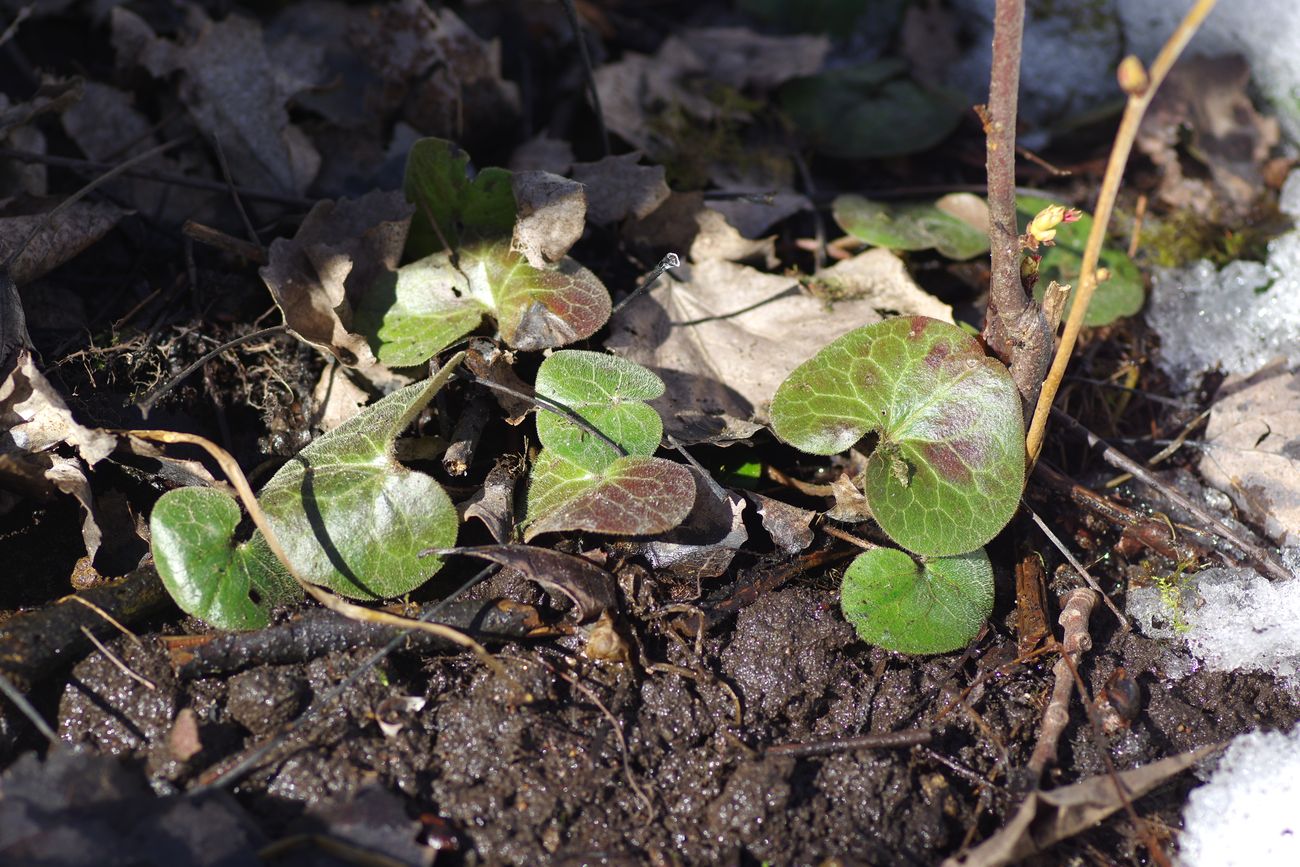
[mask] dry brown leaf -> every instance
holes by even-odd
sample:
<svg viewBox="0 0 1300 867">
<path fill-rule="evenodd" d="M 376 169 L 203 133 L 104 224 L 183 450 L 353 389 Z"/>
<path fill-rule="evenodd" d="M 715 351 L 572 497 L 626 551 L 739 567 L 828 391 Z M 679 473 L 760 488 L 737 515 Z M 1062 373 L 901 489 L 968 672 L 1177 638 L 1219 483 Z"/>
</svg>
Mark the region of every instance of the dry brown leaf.
<svg viewBox="0 0 1300 867">
<path fill-rule="evenodd" d="M 582 183 L 543 171 L 514 172 L 511 181 L 518 212 L 511 246 L 522 253 L 534 268 L 546 268 L 560 261 L 584 232 L 587 203 Z"/>
<path fill-rule="evenodd" d="M 639 166 L 640 152 L 606 157 L 596 162 L 575 164 L 572 168 L 573 178 L 586 187 L 589 219 L 598 226 L 619 222 L 630 216 L 640 219 L 649 216 L 669 197 L 670 191 L 665 181 L 665 169 L 661 166 Z"/>
<path fill-rule="evenodd" d="M 1207 483 L 1227 493 L 1244 516 L 1261 527 L 1279 545 L 1295 545 L 1300 539 L 1300 374 L 1287 371 L 1285 364 L 1274 363 L 1248 378 L 1230 377 L 1221 387 L 1206 430 L 1200 470 Z"/>
<path fill-rule="evenodd" d="M 834 304 L 806 294 L 795 278 L 769 274 L 715 258 L 675 272 L 682 279 L 661 279 L 654 290 L 629 304 L 615 317 L 607 344 L 612 351 L 654 370 L 668 385 L 664 396 L 653 402 L 664 420 L 666 431 L 684 444 L 742 438 L 753 432 L 753 422 L 765 420 L 767 406 L 780 383 L 800 364 L 833 339 L 857 327 L 881 321 L 882 313 L 921 314 L 951 321 L 951 310 L 916 286 L 897 257 L 885 250 L 871 250 L 818 276 L 839 287 Z"/>
<path fill-rule="evenodd" d="M 237 184 L 280 192 L 302 194 L 316 176 L 322 159 L 303 131 L 291 124 L 286 104 L 294 93 L 313 83 L 294 80 L 275 64 L 265 44 L 260 23 L 235 14 L 219 22 L 205 20 L 193 5 L 190 34 L 182 44 L 157 37 L 141 17 L 118 5 L 111 12 L 112 41 L 121 65 L 141 64 L 157 79 L 181 72 L 179 95 L 202 133 L 219 141 Z"/>
<path fill-rule="evenodd" d="M 574 154 L 571 146 L 567 141 L 551 138 L 544 133 L 527 141 L 515 148 L 506 167 L 513 171 L 544 171 L 561 175 L 566 175 L 574 164 Z M 590 211 L 590 191 L 588 191 L 589 205 Z"/>
<path fill-rule="evenodd" d="M 82 201 L 63 209 L 53 220 L 28 241 L 31 232 L 44 223 L 46 211 L 57 206 L 59 202 L 51 200 L 38 203 L 30 201 L 24 203 L 23 211 L 39 206 L 41 213 L 25 213 L 0 217 L 0 261 L 7 259 L 21 244 L 27 243 L 11 267 L 10 276 L 17 285 L 28 283 L 71 259 L 107 234 L 126 213 L 110 203 Z"/>
<path fill-rule="evenodd" d="M 696 578 L 713 578 L 725 572 L 735 555 L 749 539 L 742 516 L 747 504 L 741 495 L 724 490 L 706 474 L 694 467 L 689 467 L 695 479 L 695 500 L 690 512 L 680 525 L 640 546 L 641 553 L 655 571 Z"/>
<path fill-rule="evenodd" d="M 133 157 L 160 145 L 154 123 L 135 107 L 132 95 L 112 86 L 97 82 L 85 82 L 85 98 L 67 109 L 62 116 L 63 129 L 90 160 L 114 162 Z M 105 189 L 131 203 L 138 210 L 166 223 L 178 223 L 195 216 L 201 205 L 219 195 L 223 203 L 229 201 L 225 195 L 139 178 L 122 178 L 110 182 Z M 163 153 L 139 164 L 138 168 L 176 174 L 185 174 L 185 167 L 179 159 Z"/>
<path fill-rule="evenodd" d="M 754 506 L 761 518 L 764 529 L 768 532 L 777 548 L 788 554 L 797 554 L 812 544 L 814 537 L 810 522 L 817 516 L 815 512 L 797 507 L 752 491 L 745 491 L 744 495 Z"/>
<path fill-rule="evenodd" d="M 312 397 L 314 405 L 313 426 L 319 427 L 322 432 L 329 432 L 357 414 L 370 401 L 370 394 L 351 380 L 345 367 L 335 361 L 331 361 L 322 372 L 314 388 Z"/>
<path fill-rule="evenodd" d="M 717 259 L 752 262 L 768 267 L 776 266 L 774 239 L 750 240 L 741 235 L 719 211 L 705 206 L 702 193 L 673 193 L 656 209 L 644 218 L 629 221 L 624 227 L 624 235 L 630 243 L 660 251 L 673 251 L 695 262 Z"/>
<path fill-rule="evenodd" d="M 81 506 L 83 515 L 82 534 L 88 556 L 93 558 L 101 543 L 101 533 L 95 518 L 92 495 L 85 471 L 112 452 L 116 445 L 116 438 L 106 432 L 77 423 L 62 398 L 35 366 L 29 349 L 21 349 L 16 354 L 13 368 L 0 386 L 0 477 L 17 491 L 46 499 L 58 492 L 75 497 Z M 81 460 L 51 454 L 50 450 L 64 442 L 77 450 Z"/>
<path fill-rule="evenodd" d="M 373 192 L 355 200 L 321 201 L 310 211 L 293 239 L 277 239 L 269 249 L 269 263 L 259 271 L 291 330 L 307 342 L 332 352 L 342 363 L 363 368 L 377 364 L 365 337 L 352 332 L 353 303 L 386 271 L 396 270 L 414 209 L 399 191 Z"/>
<path fill-rule="evenodd" d="M 709 200 L 708 208 L 722 214 L 726 220 L 742 237 L 750 239 L 757 238 L 779 222 L 796 213 L 813 208 L 812 202 L 805 195 L 790 191 L 768 192 L 756 189 L 742 189 L 731 187 L 724 191 L 730 194 L 736 194 L 735 198 Z"/>
<path fill-rule="evenodd" d="M 1008 823 L 992 837 L 970 851 L 944 861 L 942 867 L 999 867 L 1017 862 L 1096 825 L 1123 807 L 1124 801 L 1116 790 L 1115 780 L 1108 775 L 1100 775 L 1059 789 L 1031 793 Z M 1117 774 L 1130 800 L 1134 800 L 1217 751 L 1221 746 L 1210 746 L 1157 761 L 1148 765 Z"/>
<path fill-rule="evenodd" d="M 1226 207 L 1229 216 L 1246 214 L 1265 191 L 1260 170 L 1281 136 L 1277 120 L 1257 113 L 1247 92 L 1251 68 L 1239 54 L 1217 57 L 1194 56 L 1178 62 L 1157 92 L 1141 124 L 1136 145 L 1160 169 L 1159 197 L 1174 209 L 1187 209 L 1211 217 L 1224 218 L 1214 210 Z M 1209 169 L 1209 179 L 1187 175 L 1182 162 L 1189 155 Z M 1184 141 L 1190 128 L 1192 137 L 1189 148 Z"/>
<path fill-rule="evenodd" d="M 744 118 L 744 112 L 726 108 L 690 83 L 703 79 L 744 91 L 763 93 L 789 79 L 817 72 L 830 48 L 829 40 L 820 36 L 765 36 L 745 28 L 710 28 L 691 30 L 667 38 L 654 58 L 630 52 L 620 61 L 595 70 L 596 84 L 607 126 L 631 144 L 652 154 L 660 151 L 663 144 L 658 139 L 649 120 L 666 107 L 678 108 L 700 120 L 716 120 L 723 116 Z"/>
</svg>

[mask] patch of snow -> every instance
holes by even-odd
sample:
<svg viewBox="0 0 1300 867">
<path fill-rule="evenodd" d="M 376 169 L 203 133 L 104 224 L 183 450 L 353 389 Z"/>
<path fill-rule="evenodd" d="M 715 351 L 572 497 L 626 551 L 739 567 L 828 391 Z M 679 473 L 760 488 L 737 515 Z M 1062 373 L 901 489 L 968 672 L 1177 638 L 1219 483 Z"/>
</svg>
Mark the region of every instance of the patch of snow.
<svg viewBox="0 0 1300 867">
<path fill-rule="evenodd" d="M 1267 263 L 1235 261 L 1221 269 L 1204 260 L 1177 268 L 1158 269 L 1153 275 L 1153 284 L 1146 315 L 1148 323 L 1161 336 L 1161 349 L 1157 361 L 1178 387 L 1193 388 L 1196 375 L 1217 366 L 1226 373 L 1251 374 L 1279 355 L 1291 357 L 1300 341 L 1300 231 L 1289 232 L 1269 243 Z M 1288 179 L 1289 195 L 1288 207 L 1300 207 L 1300 183 Z"/>
<path fill-rule="evenodd" d="M 1288 581 L 1270 581 L 1247 568 L 1213 568 L 1179 579 L 1177 611 L 1173 610 L 1157 586 L 1134 587 L 1128 594 L 1127 609 L 1139 631 L 1151 638 L 1184 639 L 1192 656 L 1211 671 L 1253 670 L 1300 682 L 1300 568 L 1300 548 L 1289 548 L 1284 561 L 1296 576 Z"/>
<path fill-rule="evenodd" d="M 1253 732 L 1237 737 L 1228 747 L 1206 785 L 1192 791 L 1183 813 L 1184 829 L 1179 842 L 1181 867 L 1252 867 L 1300 864 L 1300 726 L 1289 734 Z"/>
<path fill-rule="evenodd" d="M 1219 55 L 1238 52 L 1250 61 L 1254 81 L 1290 139 L 1300 141 L 1300 54 L 1295 48 L 1300 42 L 1300 5 L 1293 0 L 1251 0 L 1251 2 L 1218 3 L 1185 50 L 1186 54 Z M 1149 64 L 1193 4 L 1194 0 L 1125 0 L 1115 5 L 1122 23 L 1128 51 Z"/>
</svg>

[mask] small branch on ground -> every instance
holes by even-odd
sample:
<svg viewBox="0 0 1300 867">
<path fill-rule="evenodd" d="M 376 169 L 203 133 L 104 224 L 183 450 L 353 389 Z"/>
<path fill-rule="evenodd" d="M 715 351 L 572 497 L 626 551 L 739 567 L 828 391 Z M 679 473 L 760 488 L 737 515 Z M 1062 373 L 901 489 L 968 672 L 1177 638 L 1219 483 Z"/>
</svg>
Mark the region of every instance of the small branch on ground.
<svg viewBox="0 0 1300 867">
<path fill-rule="evenodd" d="M 1064 632 L 1061 648 L 1063 656 L 1052 669 L 1055 680 L 1049 704 L 1044 712 L 1043 723 L 1039 738 L 1028 764 L 1028 769 L 1034 781 L 1040 780 L 1048 764 L 1055 761 L 1059 740 L 1069 722 L 1069 702 L 1074 686 L 1071 668 L 1076 667 L 1082 654 L 1091 648 L 1092 642 L 1088 629 L 1089 618 L 1099 596 L 1089 588 L 1079 588 L 1068 593 L 1059 620 Z"/>
</svg>

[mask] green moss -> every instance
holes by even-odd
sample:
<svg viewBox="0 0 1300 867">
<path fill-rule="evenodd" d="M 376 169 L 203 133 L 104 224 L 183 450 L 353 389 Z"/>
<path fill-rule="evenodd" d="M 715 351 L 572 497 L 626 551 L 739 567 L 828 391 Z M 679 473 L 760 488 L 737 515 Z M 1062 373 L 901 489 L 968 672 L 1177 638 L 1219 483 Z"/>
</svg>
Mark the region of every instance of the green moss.
<svg viewBox="0 0 1300 867">
<path fill-rule="evenodd" d="M 771 150 L 754 146 L 744 135 L 750 118 L 764 109 L 765 103 L 747 97 L 736 89 L 710 82 L 704 95 L 717 109 L 715 119 L 705 121 L 695 117 L 678 104 L 669 105 L 648 119 L 648 127 L 655 138 L 662 143 L 664 152 L 653 155 L 664 164 L 668 185 L 674 189 L 684 190 L 701 189 L 709 184 L 712 167 L 720 163 L 734 166 L 739 174 L 766 177 L 779 177 L 788 173 L 788 160 Z"/>
<path fill-rule="evenodd" d="M 1268 243 L 1289 227 L 1279 213 L 1274 210 L 1253 216 L 1246 222 L 1232 225 L 1186 212 L 1176 213 L 1160 218 L 1148 218 L 1143 225 L 1137 259 L 1145 266 L 1176 267 L 1201 259 L 1210 260 L 1217 268 L 1240 259 L 1266 261 Z"/>
<path fill-rule="evenodd" d="M 1157 588 L 1163 605 L 1170 613 L 1171 626 L 1175 633 L 1183 635 L 1190 631 L 1190 627 L 1185 618 L 1182 592 L 1187 579 L 1191 573 L 1187 570 L 1195 568 L 1194 560 L 1185 560 L 1178 563 L 1173 572 L 1165 575 L 1151 571 L 1150 578 Z"/>
</svg>

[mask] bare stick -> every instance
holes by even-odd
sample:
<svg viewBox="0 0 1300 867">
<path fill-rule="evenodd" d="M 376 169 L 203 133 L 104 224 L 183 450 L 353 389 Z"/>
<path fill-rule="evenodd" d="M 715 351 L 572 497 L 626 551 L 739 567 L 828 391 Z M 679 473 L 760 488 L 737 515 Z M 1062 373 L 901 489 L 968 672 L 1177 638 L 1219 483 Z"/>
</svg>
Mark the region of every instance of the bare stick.
<svg viewBox="0 0 1300 867">
<path fill-rule="evenodd" d="M 54 747 L 62 747 L 62 743 L 56 734 L 27 698 L 4 673 L 0 673 L 0 690 L 50 743 Z"/>
<path fill-rule="evenodd" d="M 9 148 L 0 148 L 0 157 L 26 162 L 84 171 L 101 171 L 116 168 L 111 163 L 56 156 Z M 224 182 L 177 173 L 130 167 L 122 170 L 123 175 L 162 183 L 214 192 L 228 192 L 229 188 Z M 244 198 L 306 209 L 315 204 L 315 200 L 302 197 L 255 190 L 245 187 L 235 187 L 238 194 Z M 140 155 L 146 158 L 154 154 L 147 153 Z"/>
<path fill-rule="evenodd" d="M 915 729 L 871 734 L 811 743 L 792 743 L 775 745 L 764 750 L 765 755 L 783 755 L 799 757 L 813 757 L 866 749 L 895 749 L 927 744 L 933 740 L 934 732 L 924 729 Z"/>
<path fill-rule="evenodd" d="M 1028 511 L 1034 522 L 1088 585 L 1090 589 L 1102 598 L 1108 608 L 1116 617 L 1125 632 L 1131 631 L 1131 624 L 1124 615 L 1115 605 L 1109 596 L 1102 591 L 1099 585 L 1084 566 L 1071 552 L 1033 509 L 1024 503 L 1024 508 Z"/>
<path fill-rule="evenodd" d="M 1069 723 L 1069 702 L 1074 686 L 1072 671 L 1082 654 L 1092 647 L 1092 642 L 1088 629 L 1088 621 L 1098 596 L 1091 589 L 1079 588 L 1068 593 L 1059 621 L 1065 631 L 1061 648 L 1063 656 L 1052 669 L 1055 680 L 1050 701 L 1044 712 L 1042 728 L 1036 745 L 1027 766 L 1035 781 L 1039 780 L 1047 765 L 1055 760 L 1060 737 Z"/>
<path fill-rule="evenodd" d="M 1207 510 L 1161 480 L 1147 468 L 1110 446 L 1063 411 L 1052 409 L 1053 415 L 1072 432 L 1086 439 L 1090 446 L 1103 446 L 1102 458 L 1112 466 L 1128 472 L 1176 505 L 1184 509 L 1203 522 L 1219 537 L 1239 549 L 1245 557 L 1257 568 L 1275 580 L 1290 580 L 1292 574 L 1272 553 L 1245 538 Z"/>
<path fill-rule="evenodd" d="M 1021 245 L 1017 226 L 1015 196 L 1016 123 L 1025 0 L 996 0 L 989 103 L 982 115 L 985 122 L 991 263 L 991 278 L 985 335 L 991 347 L 1009 367 L 1027 413 L 1037 397 L 1052 349 L 1052 334 L 1042 313 L 1024 288 L 1020 275 Z"/>
<path fill-rule="evenodd" d="M 1135 87 L 1130 92 L 1104 176 L 1084 254 L 1074 302 L 1058 348 L 1034 410 L 1027 436 L 1026 450 L 1030 464 L 1035 462 L 1041 450 L 1046 425 L 1053 402 L 1071 356 L 1097 283 L 1097 267 L 1101 250 L 1125 167 L 1142 119 L 1155 93 L 1179 56 L 1217 0 L 1197 0 L 1196 5 L 1191 9 L 1161 50 L 1147 75 L 1144 87 Z"/>
<path fill-rule="evenodd" d="M 610 315 L 610 320 L 633 300 L 650 288 L 665 271 L 678 267 L 682 262 L 677 254 L 669 252 L 661 260 L 639 285 L 613 308 Z"/>
</svg>

